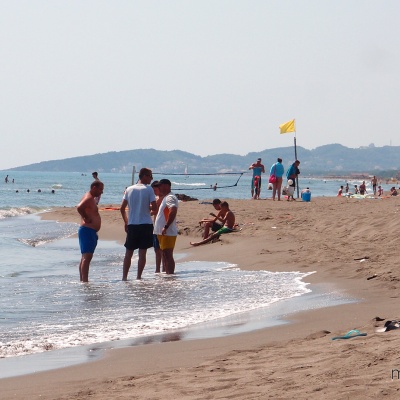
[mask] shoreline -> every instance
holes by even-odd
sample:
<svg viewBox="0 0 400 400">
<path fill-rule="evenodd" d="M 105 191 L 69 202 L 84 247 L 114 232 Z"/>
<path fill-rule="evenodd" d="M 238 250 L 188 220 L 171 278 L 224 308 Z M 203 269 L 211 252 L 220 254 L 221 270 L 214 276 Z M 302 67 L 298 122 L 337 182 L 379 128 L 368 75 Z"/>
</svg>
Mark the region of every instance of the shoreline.
<svg viewBox="0 0 400 400">
<path fill-rule="evenodd" d="M 36 353 L 0 359 L 0 379 L 15 378 L 20 376 L 34 374 L 94 362 L 100 360 L 106 356 L 107 352 L 118 349 L 177 341 L 186 341 L 212 339 L 249 333 L 258 330 L 292 324 L 291 318 L 298 313 L 309 311 L 314 308 L 327 308 L 362 301 L 342 293 L 339 289 L 326 284 L 313 284 L 310 288 L 310 292 L 289 298 L 280 300 L 267 306 L 199 323 L 182 328 L 169 330 L 164 333 L 148 334 L 119 340 L 93 343 L 75 347 L 68 347 L 46 352 Z M 319 305 L 315 306 L 316 301 Z"/>
<path fill-rule="evenodd" d="M 322 393 L 327 399 L 349 396 L 356 399 L 375 398 L 379 392 L 386 389 L 388 398 L 397 393 L 396 382 L 390 381 L 390 369 L 396 368 L 396 349 L 400 335 L 398 330 L 379 334 L 374 332 L 375 318 L 394 319 L 399 316 L 397 300 L 400 276 L 395 269 L 397 259 L 396 250 L 397 224 L 396 217 L 400 204 L 396 197 L 377 202 L 362 202 L 333 198 L 313 198 L 311 202 L 260 202 L 248 200 L 228 200 L 243 231 L 221 236 L 221 241 L 196 248 L 189 246 L 189 240 L 199 238 L 200 231 L 193 222 L 208 214 L 210 205 L 182 203 L 178 212 L 181 234 L 178 238 L 177 252 L 185 253 L 187 260 L 221 261 L 232 262 L 247 270 L 294 271 L 307 272 L 318 271 L 305 279 L 312 284 L 328 283 L 363 301 L 354 303 L 296 313 L 289 315 L 290 325 L 283 325 L 217 338 L 162 343 L 108 351 L 104 357 L 89 364 L 83 364 L 26 376 L 2 379 L 4 397 L 22 399 L 30 392 L 50 399 L 55 394 L 72 399 L 78 392 L 89 391 L 97 399 L 113 398 L 118 393 L 129 393 L 129 383 L 136 387 L 138 398 L 159 398 L 153 394 L 165 389 L 165 379 L 169 381 L 168 391 L 181 398 L 195 399 L 208 388 L 221 396 L 227 396 L 235 389 L 236 398 L 255 398 L 256 394 L 268 392 L 272 398 L 280 398 L 283 389 L 286 396 L 305 398 Z M 104 224 L 99 237 L 105 240 L 122 240 L 120 215 L 104 215 Z M 58 209 L 44 215 L 44 219 L 72 222 L 76 211 L 72 209 Z M 343 334 L 354 328 L 367 332 L 367 336 L 344 341 L 331 341 L 331 337 Z M 191 390 L 183 389 L 194 374 L 208 379 L 208 383 L 199 384 Z M 223 377 L 235 379 L 236 384 L 222 387 L 220 381 Z M 370 362 L 384 350 L 382 362 Z M 158 382 L 155 375 L 163 373 L 164 378 Z M 293 379 L 289 382 L 284 377 L 293 373 Z M 263 379 L 259 378 L 262 370 L 267 370 Z M 241 369 L 233 367 L 240 360 Z M 363 377 L 362 382 L 357 379 L 361 372 Z M 249 384 L 254 392 L 249 395 Z M 349 384 L 342 385 L 344 378 Z"/>
</svg>

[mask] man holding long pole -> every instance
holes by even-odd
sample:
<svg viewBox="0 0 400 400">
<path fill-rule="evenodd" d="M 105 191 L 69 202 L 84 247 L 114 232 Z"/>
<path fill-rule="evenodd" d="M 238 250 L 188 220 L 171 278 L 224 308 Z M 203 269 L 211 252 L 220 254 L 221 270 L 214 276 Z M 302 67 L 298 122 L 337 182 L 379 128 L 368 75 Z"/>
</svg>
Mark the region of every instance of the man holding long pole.
<svg viewBox="0 0 400 400">
<path fill-rule="evenodd" d="M 300 173 L 299 167 L 300 163 L 299 159 L 298 161 L 297 159 L 289 168 L 287 172 L 287 177 L 288 181 L 291 180 L 292 182 L 289 186 L 293 187 L 294 189 L 297 185 L 297 192 L 298 194 L 299 192 L 298 183 L 298 176 Z M 294 190 L 293 188 L 293 192 L 294 194 Z M 288 199 L 289 201 L 289 197 L 290 197 L 289 195 Z M 299 198 L 299 193 L 298 195 Z"/>
</svg>

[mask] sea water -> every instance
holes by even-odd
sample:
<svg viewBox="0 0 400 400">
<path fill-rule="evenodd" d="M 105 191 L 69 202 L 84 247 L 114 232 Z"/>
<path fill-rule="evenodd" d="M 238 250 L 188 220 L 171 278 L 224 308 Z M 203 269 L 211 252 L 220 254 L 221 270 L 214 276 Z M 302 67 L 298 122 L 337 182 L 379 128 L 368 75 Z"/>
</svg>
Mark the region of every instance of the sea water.
<svg viewBox="0 0 400 400">
<path fill-rule="evenodd" d="M 265 307 L 277 301 L 310 292 L 302 279 L 306 274 L 296 272 L 274 273 L 267 271 L 241 271 L 237 266 L 222 262 L 180 262 L 178 257 L 175 276 L 155 274 L 154 260 L 150 257 L 141 281 L 133 279 L 128 282 L 121 281 L 124 247 L 112 242 L 100 242 L 91 269 L 91 283 L 82 285 L 78 280 L 79 251 L 76 239 L 60 239 L 77 228 L 69 224 L 56 224 L 50 221 L 37 221 L 35 217 L 21 217 L 8 236 L 8 241 L 2 245 L 2 254 L 7 253 L 7 258 L 2 261 L 0 280 L 0 314 L 1 326 L 0 357 L 11 357 L 51 350 L 155 334 L 178 329 L 243 312 Z M 1 233 L 4 225 L 0 224 Z M 44 227 L 41 231 L 36 226 Z"/>
<path fill-rule="evenodd" d="M 150 249 L 142 281 L 121 282 L 124 247 L 114 242 L 100 241 L 91 268 L 89 285 L 78 282 L 78 266 L 80 255 L 77 239 L 70 237 L 77 232 L 77 224 L 41 220 L 37 214 L 56 207 L 73 207 L 88 189 L 92 180 L 89 176 L 76 173 L 18 173 L 9 174 L 14 183 L 0 182 L 0 378 L 38 370 L 38 365 L 27 359 L 45 353 L 58 355 L 47 364 L 46 368 L 54 368 L 61 357 L 59 352 L 107 343 L 134 343 L 148 342 L 158 335 L 173 334 L 189 328 L 199 327 L 200 336 L 236 333 L 239 325 L 245 330 L 269 325 L 286 311 L 337 304 L 349 300 L 338 293 L 322 293 L 309 304 L 292 301 L 297 298 L 310 298 L 311 290 L 304 280 L 307 274 L 296 272 L 275 273 L 268 271 L 267 259 L 263 271 L 242 271 L 235 265 L 222 262 L 182 262 L 177 254 L 176 275 L 168 277 L 163 274 L 155 274 L 154 256 Z M 99 177 L 105 182 L 105 190 L 100 202 L 104 204 L 119 204 L 123 191 L 130 183 L 131 175 L 105 174 Z M 212 184 L 211 177 L 171 177 L 175 187 L 206 187 Z M 217 189 L 221 198 L 248 198 L 248 175 L 241 185 Z M 186 193 L 201 199 L 211 199 L 216 192 L 205 189 Z M 227 186 L 238 179 L 223 175 L 218 181 L 220 186 Z M 17 359 L 22 360 L 14 370 L 10 365 Z M 83 361 L 78 356 L 67 363 Z M 137 261 L 135 253 L 132 265 Z M 206 328 L 215 323 L 212 329 Z"/>
<path fill-rule="evenodd" d="M 39 172 L 3 171 L 4 178 L 8 173 L 10 182 L 5 184 L 0 175 L 0 214 L 7 210 L 7 215 L 14 215 L 12 210 L 18 208 L 17 215 L 22 207 L 31 207 L 35 210 L 46 209 L 56 206 L 73 206 L 77 204 L 82 196 L 89 188 L 90 184 L 93 180 L 90 174 L 84 174 L 76 172 Z M 202 200 L 218 197 L 225 199 L 247 199 L 251 197 L 251 172 L 222 175 L 173 175 L 154 173 L 154 179 L 169 178 L 172 183 L 172 191 L 178 194 L 184 194 Z M 138 174 L 106 173 L 98 175 L 105 185 L 101 204 L 120 204 L 125 188 L 138 179 Z M 351 191 L 355 184 L 360 185 L 362 181 L 358 180 L 325 179 L 309 177 L 299 175 L 299 190 L 309 188 L 312 194 L 312 198 L 325 196 L 329 197 L 336 196 L 340 187 L 348 182 Z M 272 191 L 268 190 L 267 174 L 263 176 L 261 198 L 271 198 Z M 382 187 L 387 195 L 393 184 L 383 184 Z M 371 193 L 370 182 L 366 182 L 368 192 Z M 14 184 L 10 181 L 14 179 Z"/>
</svg>

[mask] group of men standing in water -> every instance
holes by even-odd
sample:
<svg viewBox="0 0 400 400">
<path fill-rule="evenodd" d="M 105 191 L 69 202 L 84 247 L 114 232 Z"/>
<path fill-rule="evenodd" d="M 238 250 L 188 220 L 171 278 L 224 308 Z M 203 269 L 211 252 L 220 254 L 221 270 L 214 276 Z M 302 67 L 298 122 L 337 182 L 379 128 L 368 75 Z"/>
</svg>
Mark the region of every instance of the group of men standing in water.
<svg viewBox="0 0 400 400">
<path fill-rule="evenodd" d="M 161 249 L 162 261 L 166 274 L 174 274 L 175 268 L 175 263 L 173 255 L 177 234 L 176 218 L 178 207 L 178 200 L 171 190 L 171 182 L 167 179 L 162 179 L 150 185 L 153 178 L 151 169 L 142 168 L 139 173 L 139 179 L 137 183 L 126 188 L 120 208 L 126 234 L 126 240 L 124 245 L 126 249 L 123 265 L 123 273 L 122 280 L 126 281 L 129 271 L 134 250 L 138 250 L 138 260 L 137 279 L 141 279 L 146 262 L 147 249 L 153 247 Z M 101 227 L 101 219 L 96 200 L 99 199 L 104 189 L 104 184 L 98 179 L 92 182 L 90 189 L 82 198 L 76 209 L 82 218 L 78 232 L 79 241 L 82 256 L 79 267 L 81 282 L 88 282 L 89 268 L 97 243 L 98 239 L 97 233 Z M 159 194 L 158 199 L 155 194 L 156 187 Z M 151 216 L 155 217 L 154 224 Z"/>
</svg>

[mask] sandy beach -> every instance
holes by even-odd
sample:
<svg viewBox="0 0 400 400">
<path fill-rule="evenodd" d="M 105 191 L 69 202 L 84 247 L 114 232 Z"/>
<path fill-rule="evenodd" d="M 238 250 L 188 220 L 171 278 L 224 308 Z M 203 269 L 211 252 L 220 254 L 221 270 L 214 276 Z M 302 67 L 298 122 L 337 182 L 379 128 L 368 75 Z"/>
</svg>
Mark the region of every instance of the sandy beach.
<svg viewBox="0 0 400 400">
<path fill-rule="evenodd" d="M 398 303 L 400 284 L 397 253 L 400 198 L 368 199 L 313 198 L 311 202 L 259 200 L 229 200 L 241 231 L 221 236 L 219 241 L 194 248 L 188 242 L 201 240 L 201 229 L 197 222 L 213 211 L 211 204 L 201 204 L 197 201 L 180 203 L 178 217 L 180 234 L 177 240 L 176 253 L 184 253 L 187 260 L 225 261 L 237 264 L 241 269 L 254 270 L 317 272 L 304 279 L 312 284 L 327 283 L 357 298 L 359 302 L 298 313 L 289 316 L 290 324 L 220 338 L 184 341 L 175 341 L 111 350 L 101 360 L 66 368 L 1 380 L 1 399 L 160 399 L 172 397 L 178 399 L 374 399 L 378 398 L 397 399 L 400 395 L 400 360 L 397 347 L 400 342 L 400 329 L 386 332 L 376 332 L 376 327 L 382 327 L 386 320 L 400 319 Z M 101 205 L 102 228 L 99 234 L 101 240 L 115 240 L 122 243 L 125 237 L 122 219 L 118 210 L 107 209 L 113 205 Z M 60 208 L 43 215 L 44 219 L 79 222 L 75 208 Z M 331 340 L 336 336 L 342 336 L 354 328 L 367 335 L 343 340 Z M 96 255 L 91 263 L 96 264 Z"/>
</svg>

